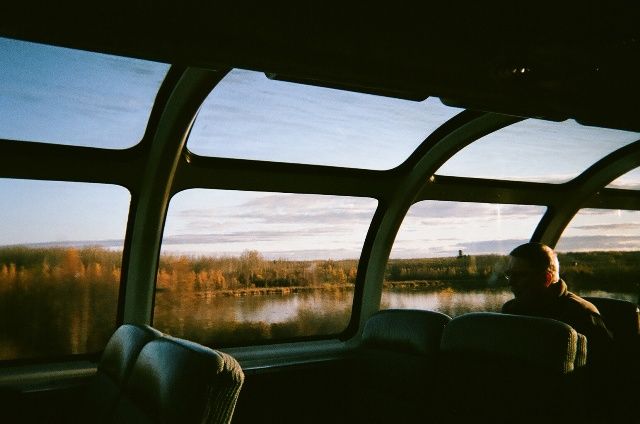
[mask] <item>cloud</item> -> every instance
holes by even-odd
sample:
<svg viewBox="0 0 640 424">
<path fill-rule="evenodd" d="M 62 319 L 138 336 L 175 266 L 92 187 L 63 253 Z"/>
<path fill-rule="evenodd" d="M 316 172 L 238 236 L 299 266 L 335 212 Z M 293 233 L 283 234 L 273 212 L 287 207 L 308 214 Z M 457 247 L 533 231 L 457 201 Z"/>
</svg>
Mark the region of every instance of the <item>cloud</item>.
<svg viewBox="0 0 640 424">
<path fill-rule="evenodd" d="M 440 218 L 449 220 L 453 218 L 468 219 L 475 219 L 483 217 L 495 217 L 499 214 L 502 218 L 515 218 L 540 217 L 544 212 L 545 208 L 540 206 L 522 205 L 511 205 L 482 203 L 462 202 L 432 201 L 428 200 L 414 204 L 410 209 L 407 215 L 408 217 L 423 218 Z"/>
<path fill-rule="evenodd" d="M 264 196 L 244 202 L 238 205 L 230 206 L 223 205 L 214 207 L 192 208 L 177 212 L 170 215 L 168 222 L 178 221 L 181 228 L 209 230 L 236 225 L 244 227 L 251 226 L 257 229 L 273 224 L 289 224 L 293 225 L 308 224 L 339 225 L 369 225 L 374 214 L 377 202 L 373 199 L 368 199 L 296 194 L 297 195 L 275 194 Z"/>
<path fill-rule="evenodd" d="M 405 247 L 400 240 L 396 242 L 391 253 L 391 258 L 416 258 L 427 257 L 456 256 L 461 249 L 464 254 L 474 255 L 483 254 L 507 254 L 514 248 L 529 241 L 528 239 L 507 239 L 503 240 L 488 240 L 465 242 L 457 240 L 453 243 L 442 243 L 430 246 L 425 245 L 418 248 L 412 247 Z M 640 250 L 640 237 L 630 236 L 577 236 L 573 237 L 562 237 L 556 248 L 559 251 L 607 251 Z"/>
<path fill-rule="evenodd" d="M 602 236 L 597 235 L 593 236 L 580 236 L 562 237 L 558 243 L 557 250 L 562 251 L 568 251 L 615 250 L 640 250 L 640 237 L 636 236 Z"/>
<path fill-rule="evenodd" d="M 62 241 L 55 241 L 31 243 L 27 243 L 11 244 L 0 246 L 1 247 L 23 246 L 35 248 L 64 247 L 74 247 L 78 248 L 89 247 L 99 247 L 107 249 L 122 249 L 124 244 L 124 239 L 112 239 L 110 240 L 84 240 Z"/>
<path fill-rule="evenodd" d="M 249 230 L 212 234 L 184 234 L 167 236 L 163 237 L 162 245 L 199 244 L 238 243 L 247 242 L 286 242 L 292 239 L 337 233 L 337 229 L 334 227 L 321 226 L 296 230 L 275 230 L 271 231 L 265 230 Z"/>
<path fill-rule="evenodd" d="M 613 223 L 609 224 L 600 224 L 584 225 L 572 227 L 574 229 L 590 231 L 607 231 L 626 230 L 630 230 L 632 231 L 640 229 L 640 223 Z"/>
</svg>

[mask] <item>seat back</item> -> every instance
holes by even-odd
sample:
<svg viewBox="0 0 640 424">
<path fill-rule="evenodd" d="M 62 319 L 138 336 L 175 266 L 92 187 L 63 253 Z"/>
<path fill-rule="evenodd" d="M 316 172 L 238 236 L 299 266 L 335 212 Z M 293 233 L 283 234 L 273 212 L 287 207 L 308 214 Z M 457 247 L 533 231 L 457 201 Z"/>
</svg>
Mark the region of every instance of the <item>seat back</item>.
<svg viewBox="0 0 640 424">
<path fill-rule="evenodd" d="M 432 407 L 433 391 L 437 389 L 434 384 L 437 373 L 437 359 L 442 331 L 451 318 L 441 313 L 421 310 L 384 310 L 375 314 L 366 322 L 362 336 L 362 343 L 354 362 L 355 377 L 354 375 L 352 422 L 365 422 L 369 423 L 382 422 L 424 422 Z"/>
<path fill-rule="evenodd" d="M 83 418 L 79 421 L 108 422 L 129 376 L 134 363 L 143 347 L 150 341 L 163 336 L 160 332 L 148 326 L 126 324 L 119 327 L 114 333 L 106 345 L 97 368 L 96 376 L 91 381 L 87 390 L 85 399 L 82 403 Z"/>
<path fill-rule="evenodd" d="M 586 363 L 586 339 L 567 324 L 551 319 L 492 313 L 470 313 L 453 319 L 445 328 L 441 344 L 442 357 L 440 379 L 445 396 L 441 404 L 444 412 L 441 422 L 545 422 L 577 419 L 575 415 L 564 416 L 569 411 L 573 412 L 571 395 L 579 398 L 569 375 Z"/>
<path fill-rule="evenodd" d="M 144 346 L 135 362 L 124 391 L 115 408 L 113 422 L 119 423 L 230 423 L 244 376 L 239 364 L 230 356 L 189 341 L 168 337 L 164 337 L 150 341 Z"/>
<path fill-rule="evenodd" d="M 599 297 L 584 297 L 584 299 L 595 305 L 598 309 L 606 326 L 612 333 L 615 341 L 628 341 L 637 339 L 640 334 L 640 311 L 637 304 L 623 300 Z"/>
<path fill-rule="evenodd" d="M 640 375 L 640 321 L 638 307 L 636 303 L 616 299 L 597 297 L 583 297 L 597 307 L 607 327 L 612 333 L 615 347 L 612 358 L 605 372 L 601 374 L 595 384 L 598 388 L 599 402 L 608 404 L 613 412 L 608 418 L 608 422 L 626 422 L 628 418 L 636 415 L 635 405 L 637 401 L 637 382 Z M 603 393 L 607 398 L 603 402 Z"/>
</svg>

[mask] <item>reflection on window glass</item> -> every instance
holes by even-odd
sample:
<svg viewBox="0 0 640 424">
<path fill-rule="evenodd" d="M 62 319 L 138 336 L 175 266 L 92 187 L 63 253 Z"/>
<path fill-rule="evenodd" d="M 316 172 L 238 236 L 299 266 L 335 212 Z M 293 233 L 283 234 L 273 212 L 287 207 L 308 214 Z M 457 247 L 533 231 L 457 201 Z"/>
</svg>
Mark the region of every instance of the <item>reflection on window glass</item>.
<svg viewBox="0 0 640 424">
<path fill-rule="evenodd" d="M 143 136 L 155 97 L 169 67 L 165 64 L 49 46 L 27 42 L 0 38 L 0 138 L 16 140 L 117 149 L 130 147 L 138 143 Z"/>
<path fill-rule="evenodd" d="M 21 359 L 96 352 L 102 349 L 115 328 L 123 244 L 130 199 L 128 191 L 118 186 L 78 183 L 0 179 L 0 194 L 5 201 L 0 209 L 0 325 L 0 359 Z"/>
<path fill-rule="evenodd" d="M 577 214 L 563 233 L 557 245 L 561 267 L 561 274 L 572 290 L 583 296 L 595 296 L 616 298 L 637 302 L 640 289 L 638 278 L 640 274 L 640 211 L 589 209 L 584 208 Z"/>
<path fill-rule="evenodd" d="M 262 73 L 234 69 L 214 89 L 203 104 L 186 146 L 194 153 L 206 156 L 326 165 L 372 169 L 390 169 L 402 163 L 428 135 L 461 110 L 445 106 L 437 98 L 418 102 L 270 80 Z"/>
<path fill-rule="evenodd" d="M 610 188 L 625 189 L 636 190 L 640 189 L 640 168 L 637 168 L 621 176 L 615 180 L 610 183 L 607 187 Z"/>
<path fill-rule="evenodd" d="M 513 297 L 505 281 L 501 278 L 505 263 L 505 256 L 518 245 L 528 242 L 544 212 L 545 207 L 533 206 L 435 201 L 423 201 L 413 205 L 404 220 L 395 241 L 386 270 L 381 308 L 412 308 L 439 311 L 452 317 L 474 311 L 500 311 L 502 304 Z"/>
<path fill-rule="evenodd" d="M 606 155 L 640 138 L 639 133 L 578 125 L 575 121 L 553 122 L 530 119 L 512 125 L 485 136 L 463 149 L 443 165 L 437 173 L 441 175 L 553 183 L 561 183 L 571 180 Z"/>
<path fill-rule="evenodd" d="M 171 202 L 166 223 L 158 275 L 154 317 L 154 325 L 163 331 L 214 347 L 236 345 L 297 337 L 337 334 L 345 329 L 350 317 L 357 266 L 366 233 L 377 204 L 374 199 L 299 194 L 264 193 L 193 189 L 178 193 Z"/>
</svg>

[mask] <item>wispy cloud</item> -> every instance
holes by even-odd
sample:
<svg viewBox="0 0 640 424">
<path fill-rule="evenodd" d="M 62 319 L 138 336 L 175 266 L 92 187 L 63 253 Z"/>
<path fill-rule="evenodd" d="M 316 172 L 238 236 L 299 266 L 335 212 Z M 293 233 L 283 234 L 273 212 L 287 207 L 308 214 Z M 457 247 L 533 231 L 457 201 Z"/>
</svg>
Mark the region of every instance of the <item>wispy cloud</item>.
<svg viewBox="0 0 640 424">
<path fill-rule="evenodd" d="M 348 225 L 369 225 L 377 202 L 373 199 L 353 199 L 328 196 L 275 194 L 277 195 L 264 195 L 232 206 L 222 203 L 212 207 L 192 208 L 184 209 L 170 215 L 168 221 L 175 221 L 180 223 L 179 228 L 206 232 L 227 229 L 231 226 L 245 227 L 249 226 L 255 229 L 281 224 L 287 224 L 294 227 L 298 226 L 319 225 L 329 226 Z"/>
<path fill-rule="evenodd" d="M 200 244 L 238 243 L 249 242 L 281 242 L 295 238 L 316 237 L 320 235 L 334 234 L 337 231 L 335 227 L 318 226 L 316 227 L 295 230 L 275 230 L 271 231 L 265 230 L 250 230 L 209 234 L 184 234 L 163 237 L 163 245 Z"/>
<path fill-rule="evenodd" d="M 73 247 L 77 248 L 90 247 L 98 247 L 108 249 L 122 249 L 124 244 L 124 239 L 114 239 L 112 240 L 84 240 L 62 241 L 39 242 L 35 243 L 29 243 L 9 244 L 1 246 L 2 247 L 23 246 L 37 248 L 64 247 Z"/>
<path fill-rule="evenodd" d="M 578 251 L 601 250 L 640 250 L 640 238 L 636 236 L 578 236 L 562 237 L 558 243 L 557 250 L 562 251 Z"/>
<path fill-rule="evenodd" d="M 430 200 L 417 203 L 411 207 L 407 215 L 408 217 L 423 218 L 434 218 L 451 220 L 452 218 L 465 219 L 476 219 L 484 217 L 494 217 L 499 216 L 503 218 L 536 217 L 540 217 L 545 208 L 540 206 L 522 205 L 493 204 L 465 202 L 433 201 Z"/>
<path fill-rule="evenodd" d="M 583 225 L 571 227 L 574 229 L 590 231 L 613 231 L 626 230 L 635 231 L 640 229 L 640 223 L 613 223 L 609 224 L 601 224 Z"/>
</svg>

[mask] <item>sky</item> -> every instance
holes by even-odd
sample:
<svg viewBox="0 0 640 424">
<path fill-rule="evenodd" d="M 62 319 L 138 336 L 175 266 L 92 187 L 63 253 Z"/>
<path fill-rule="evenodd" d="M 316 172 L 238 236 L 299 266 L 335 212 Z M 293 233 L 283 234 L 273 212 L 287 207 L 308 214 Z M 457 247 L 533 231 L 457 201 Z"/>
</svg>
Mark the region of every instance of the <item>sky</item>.
<svg viewBox="0 0 640 424">
<path fill-rule="evenodd" d="M 436 98 L 415 102 L 269 80 L 261 73 L 235 69 L 214 89 L 201 108 L 186 146 L 195 154 L 388 170 L 402 163 L 430 133 L 461 110 L 445 106 Z M 134 146 L 142 137 L 155 96 L 169 65 L 43 46 L 0 38 L 0 138 L 119 149 Z M 163 244 L 163 253 L 234 255 L 246 250 L 259 250 L 269 258 L 357 258 L 377 204 L 375 199 L 194 189 L 177 194 L 170 203 Z M 0 245 L 96 245 L 121 249 L 131 196 L 123 187 L 93 184 L 0 179 Z M 640 138 L 637 133 L 580 126 L 571 120 L 561 123 L 527 120 L 490 135 L 462 150 L 437 172 L 447 175 L 554 182 L 567 181 L 608 153 Z M 400 230 L 391 255 L 397 257 L 450 256 L 458 253 L 505 253 L 520 242 L 528 240 L 545 209 L 537 207 L 446 202 L 421 202 L 411 209 Z M 559 246 L 568 249 L 588 249 L 598 245 L 618 249 L 638 248 L 640 218 L 636 212 L 585 211 L 572 224 Z M 640 171 L 634 171 L 614 181 L 613 186 L 640 188 Z"/>
</svg>

